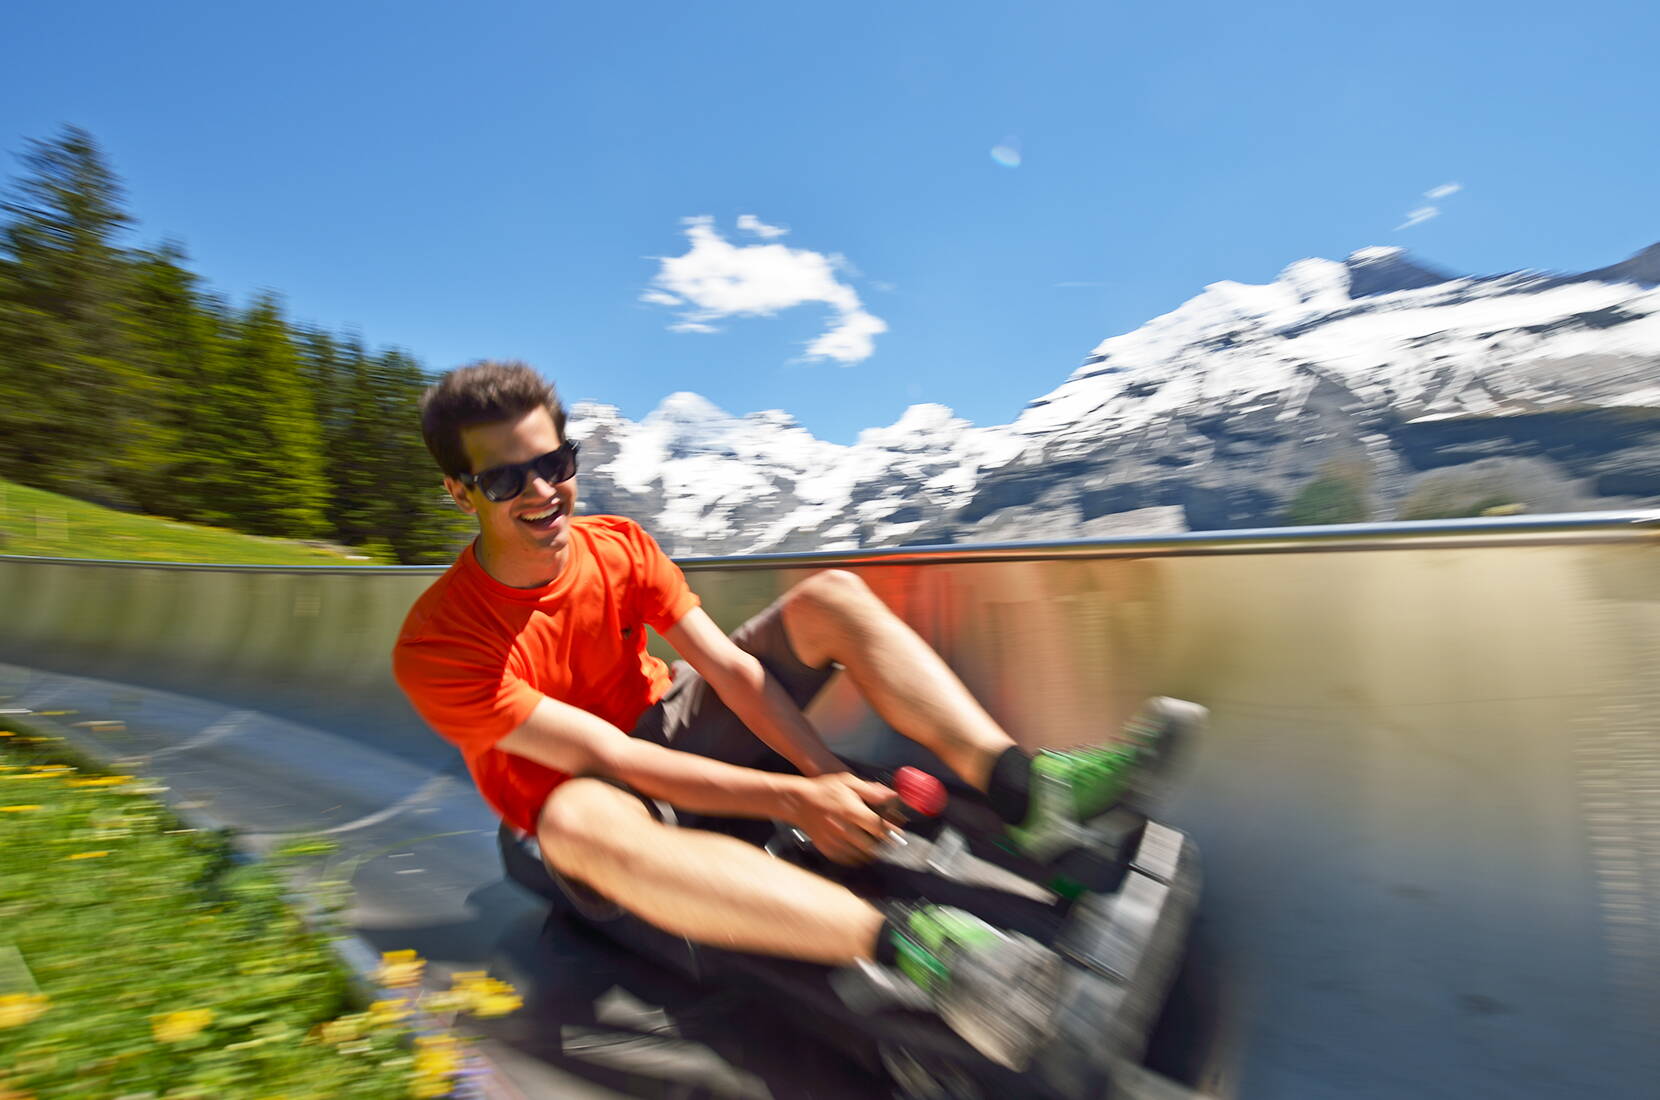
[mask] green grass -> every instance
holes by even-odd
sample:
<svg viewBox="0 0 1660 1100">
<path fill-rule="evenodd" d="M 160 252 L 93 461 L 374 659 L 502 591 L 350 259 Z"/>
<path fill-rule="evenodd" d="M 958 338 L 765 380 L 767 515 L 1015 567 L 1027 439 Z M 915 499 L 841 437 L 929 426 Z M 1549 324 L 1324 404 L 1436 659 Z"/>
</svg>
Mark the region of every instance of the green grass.
<svg viewBox="0 0 1660 1100">
<path fill-rule="evenodd" d="M 0 1097 L 151 1097 L 175 1100 L 438 1096 L 448 1094 L 460 1064 L 457 1040 L 443 1031 L 412 1039 L 409 1020 L 417 992 L 356 1011 L 346 973 L 321 936 L 306 926 L 285 901 L 285 886 L 271 869 L 235 860 L 223 835 L 189 829 L 153 798 L 142 780 L 100 773 L 58 741 L 10 723 L 0 728 Z"/>
<path fill-rule="evenodd" d="M 127 513 L 0 479 L 0 555 L 203 563 L 275 565 L 375 564 L 368 560 L 356 561 L 337 550 L 180 522 L 160 517 Z"/>
</svg>

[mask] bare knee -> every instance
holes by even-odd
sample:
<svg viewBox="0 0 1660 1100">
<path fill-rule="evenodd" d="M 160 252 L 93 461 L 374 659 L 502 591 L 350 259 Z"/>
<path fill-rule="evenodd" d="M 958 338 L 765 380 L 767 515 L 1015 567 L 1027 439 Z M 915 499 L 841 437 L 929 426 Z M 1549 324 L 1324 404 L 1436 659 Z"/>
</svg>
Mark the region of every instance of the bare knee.
<svg viewBox="0 0 1660 1100">
<path fill-rule="evenodd" d="M 820 668 L 833 660 L 841 660 L 853 639 L 879 617 L 890 613 L 858 575 L 845 570 L 833 569 L 817 573 L 792 588 L 785 597 L 782 612 L 786 629 L 793 647 L 803 662 Z"/>
<path fill-rule="evenodd" d="M 637 796 L 595 778 L 570 779 L 555 789 L 544 804 L 537 822 L 537 840 L 544 857 L 562 873 L 587 879 L 598 866 L 616 864 L 637 844 L 649 842 L 645 835 L 653 829 L 662 829 Z"/>
<path fill-rule="evenodd" d="M 857 574 L 843 569 L 828 569 L 817 573 L 794 586 L 789 593 L 789 603 L 804 602 L 828 608 L 848 606 L 875 599 L 866 583 Z"/>
</svg>

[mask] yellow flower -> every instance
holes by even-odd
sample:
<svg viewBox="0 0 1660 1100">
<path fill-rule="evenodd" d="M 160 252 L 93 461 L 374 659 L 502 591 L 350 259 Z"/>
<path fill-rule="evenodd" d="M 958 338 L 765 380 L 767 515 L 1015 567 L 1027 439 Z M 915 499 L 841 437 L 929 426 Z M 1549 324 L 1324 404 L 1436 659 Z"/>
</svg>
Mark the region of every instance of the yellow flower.
<svg viewBox="0 0 1660 1100">
<path fill-rule="evenodd" d="M 410 1015 L 411 1009 L 406 1002 L 399 1000 L 377 1000 L 370 1004 L 367 1012 L 369 1024 L 373 1027 L 386 1027 L 396 1024 Z"/>
<path fill-rule="evenodd" d="M 21 805 L 0 806 L 0 812 L 8 812 L 15 813 L 35 811 L 43 808 L 38 804 L 19 804 Z"/>
<path fill-rule="evenodd" d="M 459 1046 L 454 1037 L 447 1035 L 417 1037 L 413 1069 L 418 1079 L 435 1084 L 458 1073 L 462 1069 L 463 1063 Z M 445 1095 L 441 1092 L 416 1095 Z"/>
<path fill-rule="evenodd" d="M 13 994 L 0 995 L 0 1029 L 22 1026 L 29 1023 L 44 1013 L 49 1008 L 49 1000 L 44 994 Z"/>
<path fill-rule="evenodd" d="M 523 1006 L 523 999 L 510 988 L 506 992 L 491 993 L 477 997 L 474 1002 L 473 1014 L 482 1018 L 491 1018 L 503 1016 L 513 1013 Z"/>
<path fill-rule="evenodd" d="M 123 785 L 132 781 L 132 777 L 124 775 L 109 775 L 111 776 L 91 777 L 67 780 L 66 786 L 76 788 L 99 787 L 109 787 Z"/>
<path fill-rule="evenodd" d="M 380 966 L 376 973 L 376 979 L 381 985 L 394 988 L 411 987 L 420 983 L 425 963 L 414 950 L 396 950 L 382 953 Z"/>
<path fill-rule="evenodd" d="M 64 858 L 69 861 L 102 858 L 110 854 L 108 850 L 98 850 L 76 853 L 70 855 Z"/>
<path fill-rule="evenodd" d="M 152 1033 L 157 1042 L 170 1043 L 179 1042 L 195 1037 L 213 1022 L 214 1014 L 211 1009 L 187 1009 L 164 1014 L 152 1015 L 151 1020 Z"/>
<path fill-rule="evenodd" d="M 494 1017 L 506 1015 L 522 1007 L 523 1001 L 513 986 L 505 982 L 488 976 L 483 972 L 461 972 L 454 975 L 454 992 L 461 995 L 466 1003 L 463 1010 L 481 1017 Z"/>
<path fill-rule="evenodd" d="M 5 730 L 0 730 L 0 737 L 10 737 L 15 736 L 15 731 Z"/>
</svg>

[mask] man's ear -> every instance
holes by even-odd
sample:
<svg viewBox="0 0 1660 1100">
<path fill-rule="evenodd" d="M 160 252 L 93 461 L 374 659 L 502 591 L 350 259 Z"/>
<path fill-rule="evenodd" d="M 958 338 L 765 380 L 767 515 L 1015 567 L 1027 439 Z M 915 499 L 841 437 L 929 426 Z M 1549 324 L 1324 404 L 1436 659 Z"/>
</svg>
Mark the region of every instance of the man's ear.
<svg viewBox="0 0 1660 1100">
<path fill-rule="evenodd" d="M 465 486 L 457 479 L 446 476 L 443 480 L 444 486 L 459 510 L 467 514 L 476 515 L 477 510 Z"/>
</svg>

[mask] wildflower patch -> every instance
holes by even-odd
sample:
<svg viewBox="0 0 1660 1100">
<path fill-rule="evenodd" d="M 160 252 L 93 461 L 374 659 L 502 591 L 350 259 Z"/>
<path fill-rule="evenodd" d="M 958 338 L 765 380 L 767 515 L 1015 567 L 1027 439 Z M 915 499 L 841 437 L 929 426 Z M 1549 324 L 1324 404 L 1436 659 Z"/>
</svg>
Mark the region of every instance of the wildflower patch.
<svg viewBox="0 0 1660 1100">
<path fill-rule="evenodd" d="M 277 1096 L 382 1099 L 450 1096 L 463 1087 L 464 1044 L 421 1008 L 422 992 L 413 984 L 361 1011 L 352 999 L 347 975 L 323 938 L 308 928 L 285 902 L 285 887 L 269 868 L 238 862 L 223 834 L 187 828 L 145 793 L 158 788 L 126 776 L 112 776 L 70 756 L 67 746 L 12 726 L 0 743 L 0 1096 L 210 1096 L 218 1100 L 257 1100 Z M 471 981 L 467 1005 L 487 1009 L 517 996 L 485 981 Z M 399 973 L 418 982 L 422 970 L 411 953 Z"/>
</svg>

